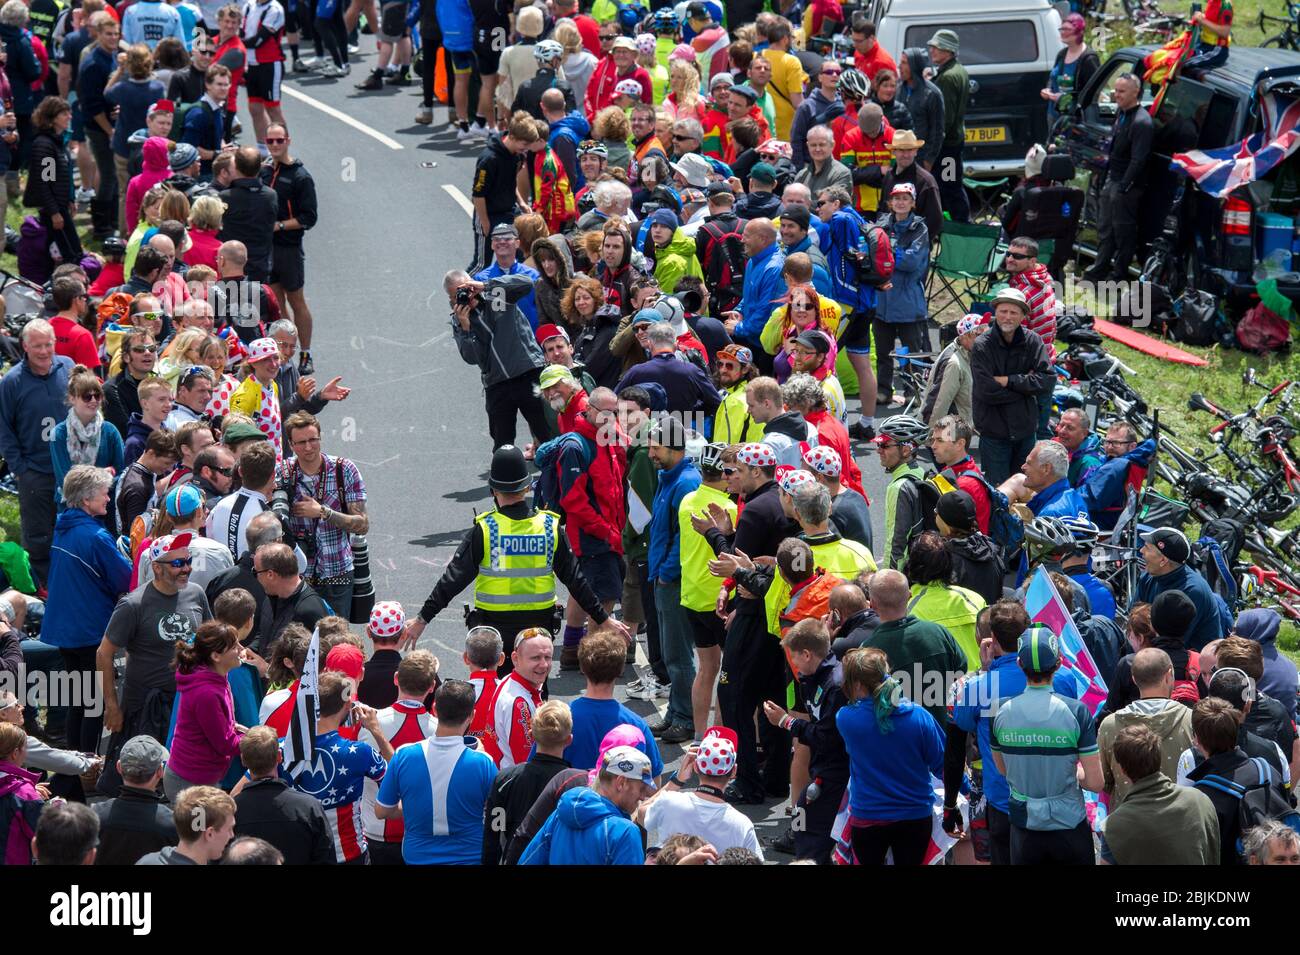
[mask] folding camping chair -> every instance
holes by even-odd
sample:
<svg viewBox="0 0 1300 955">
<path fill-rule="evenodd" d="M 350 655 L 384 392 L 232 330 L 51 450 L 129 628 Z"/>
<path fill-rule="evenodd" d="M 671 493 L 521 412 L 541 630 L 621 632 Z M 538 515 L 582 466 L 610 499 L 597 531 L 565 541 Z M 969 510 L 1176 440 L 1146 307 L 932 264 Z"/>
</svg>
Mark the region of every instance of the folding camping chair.
<svg viewBox="0 0 1300 955">
<path fill-rule="evenodd" d="M 963 184 L 966 188 L 971 207 L 970 222 L 1001 224 L 996 210 L 1009 199 L 1010 176 L 992 180 L 975 179 L 964 176 Z"/>
<path fill-rule="evenodd" d="M 990 288 L 1001 260 L 994 258 L 1001 234 L 1001 226 L 995 226 L 947 221 L 939 240 L 939 251 L 932 261 L 927 283 L 926 299 L 929 315 L 935 319 L 946 309 L 955 304 L 959 305 L 967 299 L 986 295 Z"/>
</svg>

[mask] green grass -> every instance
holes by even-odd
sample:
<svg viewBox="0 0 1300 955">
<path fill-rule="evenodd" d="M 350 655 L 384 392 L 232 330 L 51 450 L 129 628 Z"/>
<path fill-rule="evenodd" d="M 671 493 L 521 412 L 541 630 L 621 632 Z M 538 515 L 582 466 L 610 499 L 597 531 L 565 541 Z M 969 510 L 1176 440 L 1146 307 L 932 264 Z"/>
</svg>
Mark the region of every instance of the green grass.
<svg viewBox="0 0 1300 955">
<path fill-rule="evenodd" d="M 5 539 L 16 542 L 21 542 L 19 510 L 17 498 L 6 494 L 0 494 L 0 532 L 3 536 L 0 540 Z"/>
<path fill-rule="evenodd" d="M 1269 22 L 1265 30 L 1261 31 L 1258 21 L 1260 10 L 1272 16 L 1285 16 L 1286 9 L 1284 0 L 1234 0 L 1234 22 L 1232 34 L 1232 44 L 1240 46 L 1258 46 L 1261 41 L 1280 32 L 1281 24 Z M 1128 23 L 1113 22 L 1106 24 L 1112 35 L 1105 43 L 1106 50 L 1113 51 L 1134 43 L 1133 31 Z M 1190 16 L 1191 0 L 1160 0 L 1160 9 L 1169 14 L 1185 17 Z M 1119 0 L 1114 0 L 1106 5 L 1108 12 L 1117 9 L 1122 13 L 1123 7 Z M 1089 29 L 1090 45 L 1094 45 L 1091 40 L 1092 28 Z M 1151 39 L 1143 39 L 1142 44 L 1151 43 Z"/>
</svg>

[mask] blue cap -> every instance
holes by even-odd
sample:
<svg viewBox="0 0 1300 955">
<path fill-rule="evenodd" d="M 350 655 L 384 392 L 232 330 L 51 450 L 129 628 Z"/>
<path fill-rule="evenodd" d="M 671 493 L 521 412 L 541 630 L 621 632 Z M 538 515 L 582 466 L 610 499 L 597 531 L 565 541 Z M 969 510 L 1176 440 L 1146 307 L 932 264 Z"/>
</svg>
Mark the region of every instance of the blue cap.
<svg viewBox="0 0 1300 955">
<path fill-rule="evenodd" d="M 631 323 L 632 327 L 642 324 L 662 322 L 666 320 L 658 310 L 651 308 L 643 308 L 636 313 Z"/>
<path fill-rule="evenodd" d="M 1061 659 L 1058 638 L 1049 627 L 1041 624 L 1034 624 L 1021 635 L 1018 645 L 1018 663 L 1025 673 L 1035 675 L 1042 675 L 1050 672 L 1059 667 Z"/>
<path fill-rule="evenodd" d="M 204 496 L 201 491 L 187 482 L 175 488 L 166 495 L 165 506 L 167 513 L 174 518 L 185 518 L 197 511 L 204 503 Z"/>
<path fill-rule="evenodd" d="M 680 224 L 680 220 L 674 212 L 665 208 L 661 208 L 656 210 L 649 216 L 648 221 L 650 226 L 659 225 L 665 226 L 671 230 L 675 230 Z"/>
</svg>

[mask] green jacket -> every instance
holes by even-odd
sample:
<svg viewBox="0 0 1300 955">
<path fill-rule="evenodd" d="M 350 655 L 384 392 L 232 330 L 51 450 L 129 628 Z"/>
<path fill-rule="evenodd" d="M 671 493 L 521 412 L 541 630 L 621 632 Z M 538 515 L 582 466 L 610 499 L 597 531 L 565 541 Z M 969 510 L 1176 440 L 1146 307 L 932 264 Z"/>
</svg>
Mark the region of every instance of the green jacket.
<svg viewBox="0 0 1300 955">
<path fill-rule="evenodd" d="M 984 598 L 972 591 L 958 586 L 942 584 L 936 581 L 925 585 L 916 584 L 911 587 L 912 598 L 908 606 L 908 611 L 917 618 L 939 624 L 950 632 L 965 655 L 968 672 L 975 673 L 980 669 L 979 646 L 975 623 L 976 616 L 986 605 Z"/>
<path fill-rule="evenodd" d="M 910 613 L 901 619 L 880 624 L 862 646 L 879 648 L 886 654 L 892 674 L 899 678 L 904 695 L 928 711 L 942 727 L 948 723 L 948 691 L 957 678 L 968 671 L 965 655 L 950 632 L 941 625 L 920 619 Z"/>
<path fill-rule="evenodd" d="M 639 498 L 647 513 L 651 510 L 657 485 L 657 473 L 648 455 L 647 435 L 650 422 L 646 422 L 631 438 L 628 450 L 628 522 L 623 531 L 624 557 L 628 562 L 645 560 L 648 554 L 650 522 L 648 518 L 638 533 L 633 527 L 633 514 L 637 510 L 632 500 L 633 496 Z"/>
<path fill-rule="evenodd" d="M 714 441 L 731 444 L 757 442 L 761 440 L 764 432 L 764 424 L 754 421 L 749 413 L 745 395 L 747 383 L 743 381 L 726 388 L 720 388 L 724 398 L 715 415 L 712 434 Z"/>
<path fill-rule="evenodd" d="M 970 77 L 963 66 L 955 57 L 938 70 L 932 81 L 943 93 L 944 111 L 944 145 L 964 143 L 965 137 L 964 117 L 966 113 L 970 90 Z"/>
<path fill-rule="evenodd" d="M 1102 857 L 1121 865 L 1217 865 L 1220 860 L 1220 830 L 1213 802 L 1195 787 L 1177 785 L 1160 771 L 1135 782 L 1123 804 L 1111 811 L 1104 823 L 1105 848 Z"/>
<path fill-rule="evenodd" d="M 923 517 L 919 493 L 915 486 L 908 478 L 924 481 L 927 473 L 918 465 L 904 463 L 889 473 L 885 504 L 885 524 L 883 564 L 888 569 L 902 569 L 906 562 L 907 547 L 913 534 L 921 533 Z M 903 511 L 903 520 L 897 520 L 900 506 Z"/>
<path fill-rule="evenodd" d="M 653 248 L 653 243 L 647 233 L 645 253 L 653 255 L 655 262 L 654 276 L 662 290 L 673 290 L 680 279 L 686 275 L 703 279 L 703 273 L 697 258 L 695 242 L 679 227 L 675 231 L 668 244 L 662 249 Z"/>
</svg>

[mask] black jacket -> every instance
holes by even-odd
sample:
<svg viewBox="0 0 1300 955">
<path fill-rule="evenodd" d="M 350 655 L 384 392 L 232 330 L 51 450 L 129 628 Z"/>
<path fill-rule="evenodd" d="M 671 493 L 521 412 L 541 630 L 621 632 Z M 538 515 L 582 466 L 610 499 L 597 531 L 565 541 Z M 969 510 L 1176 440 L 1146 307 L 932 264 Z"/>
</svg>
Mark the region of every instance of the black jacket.
<svg viewBox="0 0 1300 955">
<path fill-rule="evenodd" d="M 539 69 L 533 77 L 521 84 L 511 105 L 511 112 L 522 110 L 528 113 L 535 119 L 543 119 L 541 100 L 543 93 L 552 88 L 559 89 L 564 94 L 566 115 L 578 109 L 573 89 L 567 81 L 558 79 L 554 70 L 544 67 Z"/>
<path fill-rule="evenodd" d="M 6 626 L 4 632 L 0 633 L 0 671 L 11 673 L 13 678 L 17 678 L 24 673 L 24 659 L 21 647 L 21 636 L 11 627 Z"/>
<path fill-rule="evenodd" d="M 840 661 L 851 650 L 860 648 L 871 636 L 880 622 L 875 611 L 868 609 L 855 614 L 843 622 L 832 636 L 832 652 Z"/>
<path fill-rule="evenodd" d="M 920 47 L 908 47 L 903 52 L 911 69 L 912 82 L 904 84 L 900 78 L 896 100 L 906 105 L 913 122 L 912 128 L 917 138 L 925 143 L 918 153 L 917 161 L 921 163 L 933 163 L 942 149 L 945 123 L 945 114 L 943 92 L 930 80 L 925 78 L 924 70 L 928 63 L 928 55 L 925 49 Z"/>
<path fill-rule="evenodd" d="M 750 219 L 763 217 L 768 218 L 778 217 L 782 203 L 780 199 L 774 192 L 752 191 L 740 197 L 733 206 L 733 211 L 739 218 Z"/>
<path fill-rule="evenodd" d="M 996 326 L 977 338 L 971 353 L 973 425 L 981 437 L 1009 441 L 1032 438 L 1037 432 L 1039 414 L 1037 396 L 1054 383 L 1045 346 L 1039 335 L 1022 326 L 1017 329 L 1009 344 Z M 996 375 L 1010 378 L 1006 388 L 993 380 Z"/>
<path fill-rule="evenodd" d="M 621 315 L 617 306 L 599 308 L 596 314 L 577 336 L 574 343 L 576 359 L 583 364 L 598 386 L 614 389 L 624 370 L 622 360 L 611 352 L 610 343 L 618 329 Z"/>
<path fill-rule="evenodd" d="M 117 798 L 95 803 L 92 807 L 99 818 L 99 843 L 95 865 L 133 865 L 143 856 L 169 846 L 176 846 L 179 841 L 171 807 L 161 791 L 150 791 L 123 785 Z"/>
<path fill-rule="evenodd" d="M 278 199 L 275 191 L 266 186 L 257 178 L 239 178 L 232 181 L 231 186 L 218 195 L 226 205 L 219 238 L 222 242 L 236 240 L 244 243 L 248 251 L 247 277 L 264 282 L 268 278 L 271 265 L 272 239 L 275 222 L 278 218 Z"/>
<path fill-rule="evenodd" d="M 174 104 L 184 104 L 197 103 L 203 96 L 205 91 L 204 72 L 191 65 L 173 72 L 168 82 L 168 97 Z"/>
<path fill-rule="evenodd" d="M 263 654 L 269 651 L 271 642 L 270 627 L 272 616 L 269 599 L 253 571 L 254 555 L 250 549 L 240 556 L 232 567 L 222 572 L 210 580 L 205 591 L 210 606 L 214 604 L 219 595 L 231 589 L 240 588 L 250 592 L 256 603 L 251 645 L 256 652 Z"/>
<path fill-rule="evenodd" d="M 309 865 L 334 864 L 335 856 L 327 818 L 319 800 L 290 788 L 285 781 L 277 778 L 263 778 L 250 783 L 236 796 L 236 835 L 263 838 L 282 852 L 286 865 Z"/>
<path fill-rule="evenodd" d="M 29 169 L 33 172 L 28 177 L 23 199 L 24 206 L 37 210 L 45 216 L 52 216 L 57 213 L 68 215 L 72 197 L 72 184 L 68 152 L 47 128 L 36 133 L 32 141 Z"/>
<path fill-rule="evenodd" d="M 740 551 L 751 557 L 774 556 L 782 540 L 798 533 L 797 525 L 784 516 L 775 481 L 770 481 L 746 497 L 745 505 L 736 524 L 735 533 L 730 541 L 712 527 L 705 536 L 715 553 Z"/>
<path fill-rule="evenodd" d="M 526 762 L 502 771 L 495 780 L 486 802 L 483 836 L 482 864 L 486 866 L 501 865 L 510 838 L 546 787 L 557 774 L 571 767 L 567 760 L 537 752 Z"/>
<path fill-rule="evenodd" d="M 1257 765 L 1238 747 L 1230 751 L 1217 754 L 1204 760 L 1188 774 L 1188 780 L 1199 791 L 1210 799 L 1214 806 L 1220 829 L 1220 864 L 1226 866 L 1244 864 L 1237 848 L 1237 842 L 1241 834 L 1240 821 L 1240 799 L 1217 786 L 1197 785 L 1206 775 L 1219 775 L 1250 789 L 1259 784 L 1261 774 Z"/>
<path fill-rule="evenodd" d="M 302 247 L 305 231 L 314 227 L 318 218 L 317 198 L 314 180 L 300 160 L 295 159 L 289 163 L 270 161 L 262 167 L 261 181 L 276 193 L 278 204 L 278 216 L 281 221 L 296 217 L 302 229 L 286 230 L 273 233 L 272 245 L 290 247 Z"/>
<path fill-rule="evenodd" d="M 1139 189 L 1144 185 L 1147 162 L 1151 155 L 1154 132 L 1153 120 L 1145 107 L 1140 104 L 1126 113 L 1120 113 L 1116 118 L 1107 169 L 1107 183 L 1117 183 L 1121 192 L 1127 192 L 1136 185 Z"/>
<path fill-rule="evenodd" d="M 1119 659 L 1115 666 L 1113 681 L 1109 682 L 1109 695 L 1097 719 L 1098 726 L 1106 716 L 1114 714 L 1139 698 L 1140 694 L 1132 676 L 1132 664 L 1135 654 L 1129 653 Z M 1174 669 L 1175 681 L 1187 680 L 1190 651 L 1183 644 L 1181 638 L 1167 637 L 1157 634 L 1151 645 L 1163 650 L 1169 655 Z"/>
<path fill-rule="evenodd" d="M 273 641 L 289 623 L 300 623 L 310 632 L 314 630 L 318 621 L 332 612 L 323 600 L 304 579 L 295 591 L 288 597 L 280 599 L 268 595 L 268 605 L 271 617 L 269 639 Z"/>
<path fill-rule="evenodd" d="M 142 410 L 137 392 L 139 384 L 127 371 L 123 370 L 108 380 L 104 387 L 103 415 L 106 421 L 114 425 L 124 438 L 126 434 L 131 414 L 140 414 Z"/>
<path fill-rule="evenodd" d="M 836 723 L 836 713 L 846 702 L 842 687 L 842 672 L 839 660 L 832 656 L 826 658 L 812 676 L 799 676 L 797 710 L 810 715 L 808 720 L 796 718 L 791 727 L 792 738 L 810 747 L 809 775 L 828 783 L 847 783 L 849 776 L 849 758 Z"/>
<path fill-rule="evenodd" d="M 886 120 L 895 130 L 913 130 L 914 120 L 909 109 L 898 97 L 897 91 L 894 100 L 887 104 L 881 102 L 873 96 L 870 101 L 880 106 Z"/>
<path fill-rule="evenodd" d="M 1003 596 L 1003 581 L 1006 571 L 1006 567 L 998 548 L 987 535 L 977 532 L 965 538 L 951 538 L 946 541 L 946 546 L 952 558 L 954 569 L 953 583 L 977 593 L 990 605 Z"/>
<path fill-rule="evenodd" d="M 370 659 L 366 661 L 363 678 L 358 688 L 357 697 L 362 703 L 377 709 L 393 706 L 398 697 L 398 688 L 393 681 L 402 658 L 400 653 L 393 649 L 376 649 Z"/>
</svg>

